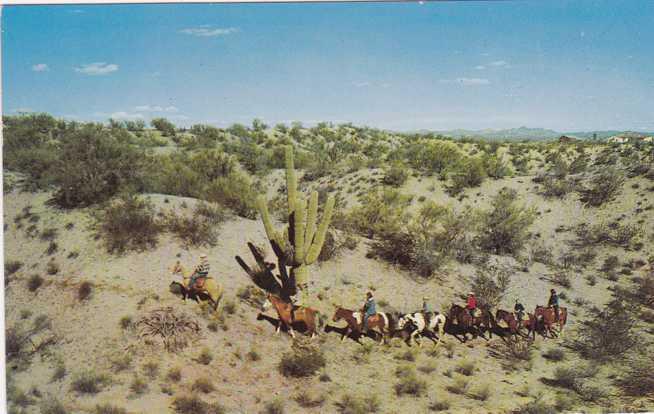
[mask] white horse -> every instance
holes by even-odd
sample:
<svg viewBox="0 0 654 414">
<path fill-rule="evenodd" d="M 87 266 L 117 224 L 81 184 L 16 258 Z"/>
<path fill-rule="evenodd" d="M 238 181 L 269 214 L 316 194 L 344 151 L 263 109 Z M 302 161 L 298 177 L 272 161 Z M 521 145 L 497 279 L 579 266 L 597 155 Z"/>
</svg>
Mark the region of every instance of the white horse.
<svg viewBox="0 0 654 414">
<path fill-rule="evenodd" d="M 444 333 L 444 329 L 446 321 L 445 315 L 437 312 L 429 312 L 427 313 L 419 312 L 407 314 L 399 318 L 398 323 L 398 328 L 403 329 L 409 321 L 415 328 L 412 332 L 409 339 L 409 346 L 412 339 L 421 347 L 421 343 L 417 340 L 419 336 L 424 336 L 435 342 L 437 347 L 441 343 Z M 436 332 L 438 332 L 437 340 L 435 340 Z"/>
</svg>

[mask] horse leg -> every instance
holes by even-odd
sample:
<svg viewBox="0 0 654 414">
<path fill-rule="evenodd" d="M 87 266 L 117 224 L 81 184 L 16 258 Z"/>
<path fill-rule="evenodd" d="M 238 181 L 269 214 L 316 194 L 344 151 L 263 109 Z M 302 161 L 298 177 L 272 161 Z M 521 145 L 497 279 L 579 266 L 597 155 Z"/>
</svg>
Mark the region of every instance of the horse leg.
<svg viewBox="0 0 654 414">
<path fill-rule="evenodd" d="M 343 342 L 344 341 L 346 336 L 348 336 L 348 335 L 350 331 L 349 325 L 345 330 L 341 338 L 341 342 Z"/>
<path fill-rule="evenodd" d="M 281 316 L 278 320 L 277 326 L 276 329 L 275 335 L 278 335 L 280 332 L 282 323 Z"/>
</svg>

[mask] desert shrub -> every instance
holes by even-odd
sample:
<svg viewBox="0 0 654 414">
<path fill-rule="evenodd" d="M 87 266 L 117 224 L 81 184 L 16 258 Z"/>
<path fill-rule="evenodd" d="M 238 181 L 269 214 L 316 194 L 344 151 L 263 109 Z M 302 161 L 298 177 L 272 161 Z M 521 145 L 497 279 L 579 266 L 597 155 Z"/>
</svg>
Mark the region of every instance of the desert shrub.
<svg viewBox="0 0 654 414">
<path fill-rule="evenodd" d="M 176 130 L 175 125 L 165 118 L 153 118 L 150 122 L 153 127 L 160 132 L 165 136 L 171 136 L 169 137 L 175 136 Z"/>
<path fill-rule="evenodd" d="M 215 390 L 215 388 L 211 380 L 207 378 L 201 377 L 202 378 L 197 378 L 193 383 L 191 388 L 195 391 L 199 391 L 206 394 L 211 392 Z"/>
<path fill-rule="evenodd" d="M 167 379 L 173 382 L 178 382 L 180 381 L 182 377 L 180 368 L 171 368 L 168 372 L 166 376 Z"/>
<path fill-rule="evenodd" d="M 452 384 L 446 386 L 446 390 L 454 394 L 465 394 L 468 390 L 470 384 L 468 379 L 460 376 L 455 378 Z"/>
<path fill-rule="evenodd" d="M 207 200 L 216 202 L 229 208 L 235 212 L 239 216 L 252 219 L 256 218 L 255 197 L 256 199 L 255 189 L 248 177 L 242 174 L 234 172 L 224 177 L 217 178 L 210 183 L 206 191 Z"/>
<path fill-rule="evenodd" d="M 533 343 L 529 341 L 502 341 L 490 345 L 488 351 L 489 355 L 498 359 L 503 369 L 510 372 L 522 369 L 530 370 L 532 365 L 533 351 L 534 350 Z"/>
<path fill-rule="evenodd" d="M 172 404 L 174 409 L 177 414 L 223 414 L 227 411 L 220 404 L 214 403 L 210 404 L 203 401 L 195 395 L 191 396 L 181 396 L 174 399 Z"/>
<path fill-rule="evenodd" d="M 551 361 L 558 362 L 562 361 L 565 357 L 565 354 L 563 350 L 558 348 L 551 348 L 541 354 L 546 359 Z"/>
<path fill-rule="evenodd" d="M 461 374 L 467 376 L 472 376 L 475 370 L 475 362 L 471 360 L 461 360 L 455 369 L 455 371 Z"/>
<path fill-rule="evenodd" d="M 456 169 L 452 174 L 452 185 L 448 189 L 448 193 L 451 195 L 457 195 L 466 188 L 472 188 L 481 185 L 486 176 L 482 159 L 478 157 L 469 157 L 458 164 Z"/>
<path fill-rule="evenodd" d="M 561 286 L 565 288 L 571 288 L 571 282 L 569 274 L 566 272 L 556 272 L 551 276 L 549 280 L 553 283 L 557 285 Z"/>
<path fill-rule="evenodd" d="M 88 124 L 63 136 L 61 140 L 61 148 L 53 174 L 59 187 L 54 197 L 59 204 L 66 207 L 86 206 L 102 202 L 112 197 L 122 188 L 135 184 L 142 165 L 143 155 L 133 147 L 125 143 L 119 141 L 117 137 L 100 126 Z"/>
<path fill-rule="evenodd" d="M 488 155 L 483 158 L 483 167 L 485 171 L 488 176 L 494 179 L 500 179 L 511 174 L 510 168 L 506 162 L 499 156 L 495 155 Z"/>
<path fill-rule="evenodd" d="M 110 404 L 99 404 L 95 406 L 94 414 L 127 414 L 127 410 L 124 408 L 120 407 Z"/>
<path fill-rule="evenodd" d="M 59 266 L 55 261 L 51 260 L 47 263 L 46 268 L 46 273 L 49 275 L 54 275 L 58 273 L 60 271 L 60 267 Z"/>
<path fill-rule="evenodd" d="M 145 374 L 148 378 L 152 380 L 157 378 L 159 373 L 159 365 L 157 362 L 153 361 L 149 361 L 143 365 L 143 370 Z"/>
<path fill-rule="evenodd" d="M 366 414 L 378 412 L 380 405 L 378 398 L 374 394 L 363 398 L 349 394 L 345 394 L 339 401 L 335 403 L 337 409 L 340 414 Z"/>
<path fill-rule="evenodd" d="M 154 207 L 152 203 L 133 194 L 125 194 L 113 200 L 100 209 L 94 211 L 92 215 L 93 220 L 92 229 L 102 238 L 108 252 L 121 254 L 130 250 L 136 250 L 141 251 L 156 246 L 162 227 L 155 218 Z"/>
<path fill-rule="evenodd" d="M 67 373 L 66 366 L 62 363 L 58 363 L 53 373 L 52 378 L 51 380 L 54 382 L 63 379 Z"/>
<path fill-rule="evenodd" d="M 141 395 L 147 391 L 148 389 L 148 383 L 146 382 L 141 378 L 137 376 L 136 375 L 130 384 L 129 388 L 133 395 Z"/>
<path fill-rule="evenodd" d="M 626 361 L 620 376 L 615 380 L 616 384 L 628 395 L 633 396 L 650 396 L 654 394 L 654 377 L 651 372 L 654 372 L 654 361 L 651 357 L 652 348 L 650 348 L 648 353 L 647 350 L 635 353 L 632 353 Z"/>
<path fill-rule="evenodd" d="M 41 241 L 52 241 L 56 239 L 58 234 L 58 230 L 55 228 L 47 228 L 42 231 L 39 237 Z"/>
<path fill-rule="evenodd" d="M 395 392 L 399 397 L 406 394 L 417 396 L 423 395 L 427 388 L 427 383 L 423 380 L 419 379 L 413 366 L 405 365 L 406 366 L 401 366 L 396 369 L 396 375 L 399 380 L 394 386 Z"/>
<path fill-rule="evenodd" d="M 51 255 L 57 252 L 58 250 L 58 245 L 56 242 L 52 241 L 53 242 L 50 242 L 45 252 L 47 255 Z"/>
<path fill-rule="evenodd" d="M 408 221 L 408 216 L 406 212 L 406 208 L 410 202 L 410 197 L 402 194 L 396 190 L 390 189 L 380 189 L 367 193 L 363 198 L 360 206 L 353 209 L 348 218 L 348 223 L 355 231 L 364 236 L 370 238 L 377 235 L 383 237 L 387 234 L 398 233 Z"/>
<path fill-rule="evenodd" d="M 408 178 L 409 173 L 407 167 L 400 162 L 393 163 L 385 169 L 384 174 L 382 181 L 385 185 L 388 185 L 394 187 L 401 187 L 405 183 Z"/>
<path fill-rule="evenodd" d="M 44 281 L 44 280 L 40 275 L 36 274 L 33 274 L 28 280 L 27 285 L 28 289 L 30 292 L 34 292 L 39 289 L 42 285 Z"/>
<path fill-rule="evenodd" d="M 279 365 L 279 370 L 284 376 L 291 377 L 308 377 L 313 375 L 327 364 L 323 353 L 318 347 L 299 343 L 295 341 L 293 350 L 284 354 L 281 359 Z"/>
<path fill-rule="evenodd" d="M 198 362 L 199 362 L 205 365 L 209 365 L 213 359 L 213 356 L 211 352 L 208 348 L 204 348 L 198 357 Z"/>
<path fill-rule="evenodd" d="M 178 215 L 173 212 L 166 213 L 164 221 L 166 229 L 174 234 L 187 246 L 215 246 L 217 242 L 218 236 L 216 222 L 216 218 L 205 216 L 197 206 L 192 216 Z"/>
<path fill-rule="evenodd" d="M 341 243 L 336 239 L 333 232 L 327 231 L 323 245 L 317 260 L 320 262 L 325 262 L 338 256 L 343 247 Z"/>
<path fill-rule="evenodd" d="M 436 174 L 440 174 L 452 169 L 460 162 L 464 155 L 458 147 L 452 142 L 442 140 L 420 139 L 405 146 L 404 153 L 408 163 L 415 169 Z"/>
<path fill-rule="evenodd" d="M 444 400 L 433 400 L 429 402 L 428 409 L 431 411 L 437 412 L 441 411 L 445 411 L 450 409 L 451 403 L 447 400 L 442 399 Z"/>
<path fill-rule="evenodd" d="M 111 360 L 111 365 L 114 372 L 118 373 L 126 370 L 130 368 L 132 364 L 132 356 L 129 354 L 124 354 L 124 355 L 116 357 Z"/>
<path fill-rule="evenodd" d="M 620 193 L 625 177 L 613 168 L 608 168 L 597 174 L 590 180 L 589 186 L 581 190 L 581 201 L 587 205 L 595 207 L 600 206 L 605 203 L 614 199 Z"/>
<path fill-rule="evenodd" d="M 122 329 L 128 329 L 133 326 L 133 320 L 131 316 L 123 316 L 120 320 L 120 322 L 119 323 Z"/>
<path fill-rule="evenodd" d="M 514 189 L 503 188 L 491 201 L 491 209 L 483 213 L 481 218 L 482 228 L 480 236 L 480 244 L 486 251 L 497 254 L 512 254 L 518 252 L 522 247 L 528 236 L 528 229 L 535 219 L 535 213 L 533 209 L 529 209 L 516 203 L 517 193 Z"/>
<path fill-rule="evenodd" d="M 577 391 L 586 379 L 595 376 L 598 370 L 598 366 L 586 365 L 579 365 L 577 366 L 560 366 L 555 369 L 553 375 L 553 383 L 558 386 L 570 389 Z"/>
<path fill-rule="evenodd" d="M 55 397 L 49 397 L 42 400 L 40 404 L 40 414 L 66 414 L 68 412 L 62 403 Z"/>
<path fill-rule="evenodd" d="M 92 292 L 92 286 L 93 286 L 90 282 L 86 281 L 84 281 L 78 286 L 77 296 L 80 301 L 85 300 L 89 298 Z"/>
<path fill-rule="evenodd" d="M 22 268 L 23 264 L 23 263 L 19 261 L 10 260 L 5 262 L 4 268 L 5 276 L 10 276 L 12 275 Z"/>
<path fill-rule="evenodd" d="M 279 398 L 276 398 L 266 403 L 264 407 L 264 413 L 267 414 L 283 414 L 285 409 L 285 404 L 283 400 Z"/>
<path fill-rule="evenodd" d="M 575 183 L 570 179 L 547 176 L 542 179 L 542 183 L 543 189 L 542 194 L 546 197 L 562 198 L 571 192 L 575 191 L 576 187 Z"/>
<path fill-rule="evenodd" d="M 90 371 L 86 371 L 76 375 L 71 384 L 71 388 L 75 391 L 82 394 L 96 394 L 101 391 L 103 387 L 109 383 L 109 379 L 106 375 L 100 374 Z"/>
<path fill-rule="evenodd" d="M 507 292 L 511 281 L 510 272 L 506 269 L 493 266 L 489 266 L 477 273 L 474 277 L 472 282 L 471 289 L 477 297 L 481 305 L 488 305 L 493 308 L 497 306 Z"/>
<path fill-rule="evenodd" d="M 468 394 L 471 398 L 481 401 L 487 401 L 491 394 L 491 389 L 489 385 L 487 383 L 469 391 Z"/>
<path fill-rule="evenodd" d="M 577 237 L 576 243 L 581 246 L 586 246 L 602 244 L 624 247 L 629 247 L 632 242 L 640 235 L 641 229 L 635 225 L 615 223 L 608 224 L 600 223 L 593 225 L 583 223 L 575 228 L 575 233 Z"/>
<path fill-rule="evenodd" d="M 637 343 L 637 337 L 633 329 L 636 324 L 636 320 L 633 315 L 634 310 L 633 305 L 628 303 L 621 297 L 615 297 L 602 309 L 589 309 L 590 317 L 579 322 L 578 337 L 569 343 L 572 348 L 580 352 L 582 356 L 595 360 L 619 359 Z"/>
<path fill-rule="evenodd" d="M 548 404 L 542 399 L 542 394 L 540 394 L 531 401 L 517 408 L 515 411 L 522 414 L 557 414 L 563 411 L 556 407 Z"/>
<path fill-rule="evenodd" d="M 293 398 L 301 407 L 306 408 L 311 408 L 318 407 L 324 404 L 326 397 L 322 394 L 317 395 L 307 390 L 303 390 L 296 394 Z"/>
</svg>

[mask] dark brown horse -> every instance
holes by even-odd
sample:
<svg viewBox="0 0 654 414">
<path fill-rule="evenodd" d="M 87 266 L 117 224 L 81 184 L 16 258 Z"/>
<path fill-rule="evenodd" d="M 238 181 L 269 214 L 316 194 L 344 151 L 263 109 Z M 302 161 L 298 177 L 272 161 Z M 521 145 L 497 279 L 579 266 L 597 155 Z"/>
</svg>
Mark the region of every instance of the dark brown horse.
<svg viewBox="0 0 654 414">
<path fill-rule="evenodd" d="M 355 334 L 357 338 L 361 336 L 363 327 L 363 312 L 357 312 L 335 305 L 336 309 L 335 313 L 332 319 L 334 323 L 344 319 L 347 325 L 347 326 L 341 338 L 341 342 L 351 333 Z M 391 325 L 389 316 L 384 313 L 377 313 L 368 318 L 367 325 L 368 330 L 380 336 L 380 343 L 384 344 L 386 336 L 389 336 L 393 333 L 390 325 Z"/>
<path fill-rule="evenodd" d="M 567 319 L 567 308 L 563 307 L 559 307 L 559 318 L 557 322 L 554 307 L 544 307 L 540 305 L 537 305 L 533 315 L 536 319 L 536 323 L 542 323 L 547 332 L 548 332 L 554 337 L 561 335 L 563 335 L 563 329 Z M 558 335 L 554 327 L 558 322 Z M 535 339 L 535 329 L 533 335 Z"/>
<path fill-rule="evenodd" d="M 470 333 L 474 340 L 477 336 L 481 336 L 483 339 L 488 340 L 484 335 L 484 331 L 489 332 L 489 336 L 492 337 L 492 330 L 495 325 L 495 320 L 488 307 L 478 309 L 480 315 L 475 317 L 471 316 L 468 310 L 457 304 L 452 304 L 447 320 L 447 324 L 449 325 L 449 330 L 453 332 L 452 325 L 456 326 L 463 335 L 463 342 L 467 342 L 467 334 Z M 455 332 L 454 336 L 458 338 Z"/>
<path fill-rule="evenodd" d="M 282 325 L 284 325 L 292 337 L 296 337 L 293 328 L 293 324 L 300 322 L 304 324 L 306 328 L 306 333 L 311 335 L 311 339 L 317 334 L 317 324 L 321 322 L 318 311 L 312 308 L 294 305 L 283 300 L 278 296 L 268 293 L 267 298 L 269 302 L 276 311 L 278 316 L 278 321 L 276 333 L 280 332 Z M 264 304 L 264 311 L 267 306 L 268 305 Z"/>
</svg>

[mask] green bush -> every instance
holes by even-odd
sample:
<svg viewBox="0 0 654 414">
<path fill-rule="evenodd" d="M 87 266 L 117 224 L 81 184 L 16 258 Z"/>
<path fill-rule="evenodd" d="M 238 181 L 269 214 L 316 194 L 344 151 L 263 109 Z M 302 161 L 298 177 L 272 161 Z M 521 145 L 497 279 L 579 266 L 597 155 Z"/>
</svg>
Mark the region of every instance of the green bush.
<svg viewBox="0 0 654 414">
<path fill-rule="evenodd" d="M 621 374 L 615 381 L 618 386 L 628 395 L 633 396 L 642 396 L 642 397 L 654 395 L 654 375 L 651 374 L 654 372 L 654 361 L 651 357 L 653 349 L 651 347 L 647 350 L 633 353 L 628 358 Z"/>
<path fill-rule="evenodd" d="M 345 394 L 340 401 L 336 402 L 337 409 L 340 414 L 366 414 L 378 412 L 380 405 L 378 397 L 374 394 L 366 397 L 355 396 L 350 394 Z"/>
<path fill-rule="evenodd" d="M 61 148 L 53 174 L 59 188 L 53 197 L 61 206 L 68 207 L 86 206 L 102 202 L 112 197 L 122 188 L 135 184 L 142 167 L 143 154 L 127 144 L 119 142 L 114 135 L 98 126 L 90 125 L 85 126 L 62 137 Z"/>
<path fill-rule="evenodd" d="M 597 174 L 590 180 L 589 186 L 581 190 L 581 201 L 589 206 L 598 207 L 609 201 L 613 200 L 620 192 L 624 182 L 624 176 L 615 169 L 613 168 L 608 168 Z"/>
<path fill-rule="evenodd" d="M 293 377 L 308 377 L 313 375 L 327 364 L 323 353 L 317 348 L 299 348 L 286 353 L 282 356 L 279 366 L 279 370 L 284 376 Z"/>
<path fill-rule="evenodd" d="M 500 179 L 510 175 L 511 171 L 507 163 L 502 160 L 502 158 L 496 155 L 488 155 L 483 158 L 483 168 L 488 176 L 494 179 Z"/>
<path fill-rule="evenodd" d="M 165 136 L 175 136 L 176 130 L 175 125 L 171 123 L 171 122 L 164 118 L 153 118 L 150 122 L 153 127 L 159 131 Z"/>
<path fill-rule="evenodd" d="M 154 207 L 151 202 L 132 194 L 124 194 L 92 213 L 93 222 L 92 229 L 102 238 L 108 252 L 121 254 L 127 251 L 134 250 L 142 251 L 156 246 L 162 227 L 155 218 Z"/>
<path fill-rule="evenodd" d="M 481 218 L 482 227 L 479 241 L 482 248 L 491 253 L 500 254 L 513 254 L 520 251 L 528 237 L 528 229 L 534 221 L 536 216 L 534 210 L 518 204 L 516 200 L 517 196 L 517 192 L 512 189 L 504 188 L 491 200 L 491 209 L 482 213 Z"/>
<path fill-rule="evenodd" d="M 487 175 L 484 169 L 483 160 L 478 157 L 469 157 L 457 165 L 457 169 L 452 173 L 452 185 L 448 189 L 449 195 L 456 195 L 463 191 L 466 188 L 472 188 L 481 185 Z"/>
<path fill-rule="evenodd" d="M 79 393 L 86 394 L 96 394 L 101 391 L 103 387 L 109 383 L 109 378 L 105 375 L 98 374 L 91 371 L 87 371 L 79 374 L 74 378 L 71 384 L 71 388 Z"/>
<path fill-rule="evenodd" d="M 387 185 L 394 187 L 401 187 L 405 183 L 408 178 L 409 174 L 408 170 L 406 166 L 399 162 L 395 162 L 385 169 L 384 175 L 382 179 L 382 182 Z"/>
<path fill-rule="evenodd" d="M 464 156 L 461 151 L 455 143 L 448 141 L 425 139 L 421 139 L 407 145 L 404 151 L 406 160 L 414 169 L 436 174 L 441 174 L 449 171 L 459 163 Z"/>
</svg>

